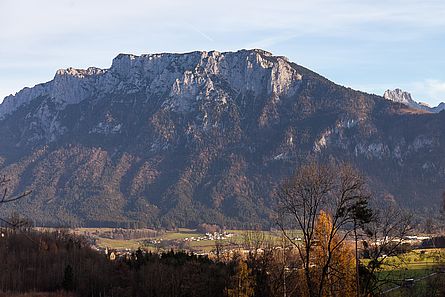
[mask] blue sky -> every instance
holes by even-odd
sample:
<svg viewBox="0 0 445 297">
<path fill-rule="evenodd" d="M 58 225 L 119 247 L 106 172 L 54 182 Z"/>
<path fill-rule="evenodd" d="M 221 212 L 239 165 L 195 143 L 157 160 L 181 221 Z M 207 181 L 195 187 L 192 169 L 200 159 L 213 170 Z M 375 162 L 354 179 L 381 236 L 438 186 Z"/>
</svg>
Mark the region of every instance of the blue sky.
<svg viewBox="0 0 445 297">
<path fill-rule="evenodd" d="M 414 98 L 434 105 L 445 99 L 445 1 L 378 0 L 370 1 L 353 0 L 311 1 L 288 0 L 252 1 L 235 0 L 215 1 L 184 0 L 180 1 L 104 0 L 0 0 L 0 99 L 25 87 L 52 79 L 57 69 L 70 67 L 83 68 L 90 66 L 108 68 L 113 58 L 119 53 L 186 52 L 196 50 L 209 50 L 230 51 L 246 48 L 262 48 L 275 54 L 287 56 L 290 60 L 313 70 L 340 84 L 372 93 L 382 94 L 385 89 L 399 87 L 411 92 Z"/>
</svg>

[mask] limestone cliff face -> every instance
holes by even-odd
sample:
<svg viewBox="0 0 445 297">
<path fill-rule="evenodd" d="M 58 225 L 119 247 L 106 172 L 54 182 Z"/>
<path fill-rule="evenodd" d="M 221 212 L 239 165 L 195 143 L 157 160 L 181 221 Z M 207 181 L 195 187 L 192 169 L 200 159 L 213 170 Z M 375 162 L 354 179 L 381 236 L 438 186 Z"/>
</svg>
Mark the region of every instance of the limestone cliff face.
<svg viewBox="0 0 445 297">
<path fill-rule="evenodd" d="M 185 54 L 154 54 L 138 56 L 127 54 L 120 54 L 114 59 L 110 69 L 89 68 L 85 70 L 71 68 L 58 70 L 53 80 L 47 83 L 38 85 L 32 88 L 26 88 L 14 95 L 8 96 L 0 106 L 0 117 L 10 114 L 20 107 L 29 103 L 37 98 L 47 96 L 56 104 L 58 109 L 62 109 L 71 104 L 76 104 L 88 99 L 94 99 L 104 94 L 123 93 L 128 94 L 142 92 L 148 96 L 163 95 L 168 94 L 173 103 L 185 99 L 185 105 L 192 105 L 197 96 L 208 97 L 214 89 L 214 77 L 226 81 L 233 90 L 241 94 L 251 92 L 255 95 L 273 94 L 279 96 L 293 93 L 297 90 L 301 77 L 284 57 L 273 57 L 270 53 L 260 50 L 245 51 L 221 53 L 215 51 L 211 52 L 196 52 Z"/>
<path fill-rule="evenodd" d="M 14 95 L 8 96 L 0 106 L 0 118 L 7 116 L 21 107 L 45 98 L 35 113 L 29 114 L 34 120 L 30 129 L 39 128 L 31 137 L 31 141 L 47 140 L 54 141 L 68 130 L 60 122 L 59 113 L 68 106 L 78 104 L 84 101 L 97 101 L 108 96 L 142 94 L 147 101 L 162 98 L 163 107 L 178 112 L 190 112 L 196 110 L 204 101 L 217 102 L 221 108 L 226 107 L 229 96 L 269 96 L 277 101 L 281 96 L 288 96 L 296 93 L 302 78 L 284 57 L 273 57 L 270 53 L 260 50 L 243 51 L 223 53 L 215 52 L 194 52 L 186 54 L 153 54 L 138 56 L 127 54 L 120 54 L 114 59 L 110 69 L 89 68 L 85 70 L 71 68 L 58 70 L 52 81 L 30 88 L 26 88 Z M 119 126 L 103 129 L 104 123 L 98 122 L 99 127 L 92 129 L 103 133 L 116 132 Z M 232 94 L 226 93 L 228 88 Z M 30 143 L 29 138 L 25 143 Z"/>
<path fill-rule="evenodd" d="M 394 196 L 397 201 L 408 206 L 432 206 L 439 201 L 445 178 L 443 114 L 423 113 L 396 102 L 339 86 L 313 72 L 286 59 L 261 50 L 242 50 L 237 52 L 196 52 L 180 54 L 117 55 L 109 69 L 88 68 L 59 70 L 52 81 L 26 89 L 6 98 L 0 107 L 0 170 L 12 178 L 10 188 L 15 191 L 33 188 L 33 197 L 1 211 L 7 212 L 17 207 L 32 218 L 48 222 L 114 226 L 135 220 L 142 225 L 162 225 L 193 226 L 203 221 L 227 225 L 268 224 L 273 206 L 274 189 L 281 181 L 309 158 L 332 159 L 351 162 L 368 175 L 377 194 Z"/>
</svg>

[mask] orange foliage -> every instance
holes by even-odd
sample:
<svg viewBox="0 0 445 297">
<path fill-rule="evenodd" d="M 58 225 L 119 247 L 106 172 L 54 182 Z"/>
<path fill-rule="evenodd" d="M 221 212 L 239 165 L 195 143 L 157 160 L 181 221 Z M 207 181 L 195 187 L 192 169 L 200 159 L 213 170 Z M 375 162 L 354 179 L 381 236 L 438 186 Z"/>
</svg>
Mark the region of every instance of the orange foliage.
<svg viewBox="0 0 445 297">
<path fill-rule="evenodd" d="M 321 211 L 318 218 L 315 230 L 315 237 L 317 240 L 317 244 L 315 247 L 315 256 L 314 261 L 316 273 L 320 282 L 321 268 L 327 264 L 329 255 L 331 257 L 329 266 L 328 267 L 328 273 L 323 285 L 324 288 L 322 296 L 337 296 L 341 292 L 342 297 L 355 296 L 355 258 L 353 245 L 345 241 L 341 241 L 340 235 L 331 236 L 332 228 L 332 218 L 328 213 Z"/>
</svg>

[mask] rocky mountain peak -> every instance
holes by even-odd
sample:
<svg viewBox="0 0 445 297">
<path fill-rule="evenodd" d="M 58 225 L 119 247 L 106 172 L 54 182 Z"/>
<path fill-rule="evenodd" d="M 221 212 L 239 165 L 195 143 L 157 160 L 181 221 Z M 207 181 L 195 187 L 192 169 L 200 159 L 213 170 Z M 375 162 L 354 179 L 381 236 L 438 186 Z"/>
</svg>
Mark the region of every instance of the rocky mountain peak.
<svg viewBox="0 0 445 297">
<path fill-rule="evenodd" d="M 214 85 L 216 76 L 218 82 L 225 81 L 230 89 L 239 93 L 251 92 L 256 95 L 267 93 L 279 96 L 294 92 L 297 88 L 302 77 L 290 64 L 285 57 L 274 57 L 271 53 L 257 49 L 252 50 L 241 50 L 236 52 L 198 51 L 183 54 L 169 53 L 136 55 L 130 54 L 120 54 L 114 58 L 110 69 L 103 69 L 92 67 L 85 69 L 79 69 L 71 68 L 58 70 L 53 80 L 47 83 L 24 89 L 16 94 L 8 96 L 0 106 L 0 118 L 11 113 L 21 106 L 29 103 L 33 100 L 40 97 L 50 97 L 60 110 L 71 104 L 76 104 L 89 98 L 95 98 L 99 95 L 118 93 L 137 93 L 142 92 L 149 96 L 167 96 L 166 100 L 172 99 L 179 96 L 181 100 L 198 96 L 208 96 Z"/>
<path fill-rule="evenodd" d="M 437 113 L 445 109 L 445 104 L 441 103 L 437 106 L 436 107 L 432 107 L 426 103 L 422 102 L 416 102 L 412 97 L 410 93 L 402 90 L 398 88 L 394 89 L 396 90 L 386 90 L 384 93 L 383 97 L 388 100 L 404 104 L 411 108 L 423 110 L 429 112 Z"/>
<path fill-rule="evenodd" d="M 411 94 L 398 88 L 397 88 L 393 90 L 386 90 L 383 95 L 385 99 L 405 104 L 409 106 L 410 106 L 416 103 L 412 98 Z"/>
<path fill-rule="evenodd" d="M 438 112 L 442 112 L 440 111 L 445 110 L 445 103 L 443 102 L 439 103 L 436 107 L 432 107 L 432 109 L 435 110 L 433 111 L 437 113 Z"/>
</svg>

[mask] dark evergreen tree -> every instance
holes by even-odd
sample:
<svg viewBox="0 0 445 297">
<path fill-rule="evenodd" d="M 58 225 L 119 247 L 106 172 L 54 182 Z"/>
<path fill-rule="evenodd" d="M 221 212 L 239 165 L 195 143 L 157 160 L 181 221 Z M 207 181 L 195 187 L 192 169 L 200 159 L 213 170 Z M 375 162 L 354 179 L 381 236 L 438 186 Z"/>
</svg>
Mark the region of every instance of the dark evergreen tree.
<svg viewBox="0 0 445 297">
<path fill-rule="evenodd" d="M 67 291 L 72 291 L 74 288 L 74 275 L 72 266 L 68 264 L 68 266 L 67 264 L 64 271 L 64 275 L 62 283 L 62 288 Z"/>
</svg>

